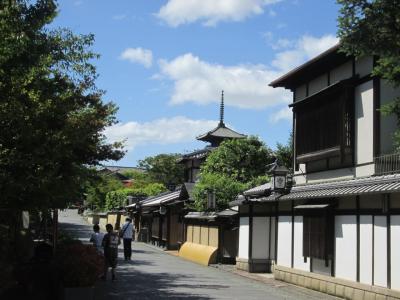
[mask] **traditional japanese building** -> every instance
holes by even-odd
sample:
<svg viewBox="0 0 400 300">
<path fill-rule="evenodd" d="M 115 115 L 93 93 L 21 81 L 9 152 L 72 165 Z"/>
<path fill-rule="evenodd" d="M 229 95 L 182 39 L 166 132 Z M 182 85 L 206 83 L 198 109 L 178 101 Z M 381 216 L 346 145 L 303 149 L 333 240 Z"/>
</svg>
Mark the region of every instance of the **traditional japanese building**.
<svg viewBox="0 0 400 300">
<path fill-rule="evenodd" d="M 397 126 L 395 116 L 383 116 L 380 111 L 381 107 L 400 95 L 400 90 L 391 87 L 385 80 L 370 75 L 375 63 L 373 56 L 360 59 L 343 55 L 337 45 L 306 63 L 274 81 L 269 85 L 289 89 L 293 92 L 293 103 L 289 105 L 293 111 L 294 184 L 290 191 L 276 181 L 245 192 L 235 204 L 240 204 L 240 238 L 237 268 L 253 271 L 273 271 L 276 278 L 349 299 L 400 299 L 400 155 L 395 153 L 393 143 L 393 133 Z"/>
<path fill-rule="evenodd" d="M 185 166 L 185 181 L 194 183 L 196 181 L 198 174 L 200 170 L 200 165 L 203 163 L 210 152 L 221 144 L 221 142 L 228 139 L 232 139 L 245 138 L 246 136 L 235 131 L 226 126 L 224 122 L 224 94 L 223 90 L 221 95 L 220 114 L 220 120 L 217 127 L 212 130 L 205 133 L 197 137 L 196 139 L 204 142 L 209 143 L 206 147 L 200 150 L 197 150 L 190 153 L 184 154 L 178 162 Z"/>
<path fill-rule="evenodd" d="M 180 255 L 188 259 L 205 264 L 220 262 L 226 263 L 230 263 L 234 262 L 237 254 L 238 230 L 238 214 L 237 210 L 228 209 L 227 211 L 210 213 L 206 212 L 194 212 L 190 213 L 185 216 L 185 243 Z M 224 93 L 222 90 L 220 109 L 220 119 L 217 127 L 197 137 L 198 140 L 210 143 L 204 149 L 183 155 L 179 162 L 185 164 L 185 178 L 187 182 L 195 183 L 199 173 L 201 164 L 205 161 L 209 153 L 218 147 L 224 140 L 245 138 L 246 136 L 235 131 L 226 126 L 224 122 Z"/>
<path fill-rule="evenodd" d="M 200 223 L 191 218 L 184 222 L 184 217 L 189 211 L 186 206 L 186 203 L 192 201 L 192 191 L 199 173 L 201 165 L 212 150 L 219 146 L 222 141 L 227 139 L 244 138 L 247 136 L 236 132 L 225 125 L 224 120 L 224 95 L 222 90 L 220 109 L 220 119 L 217 127 L 210 131 L 197 137 L 197 139 L 209 143 L 204 149 L 194 151 L 183 155 L 177 162 L 184 165 L 185 181 L 183 185 L 179 186 L 173 191 L 164 193 L 144 200 L 138 203 L 130 205 L 129 208 L 134 215 L 139 233 L 140 240 L 152 243 L 168 249 L 179 249 L 186 240 L 187 237 L 185 223 Z M 226 237 L 230 234 L 226 232 Z M 218 226 L 221 226 L 219 221 Z"/>
</svg>

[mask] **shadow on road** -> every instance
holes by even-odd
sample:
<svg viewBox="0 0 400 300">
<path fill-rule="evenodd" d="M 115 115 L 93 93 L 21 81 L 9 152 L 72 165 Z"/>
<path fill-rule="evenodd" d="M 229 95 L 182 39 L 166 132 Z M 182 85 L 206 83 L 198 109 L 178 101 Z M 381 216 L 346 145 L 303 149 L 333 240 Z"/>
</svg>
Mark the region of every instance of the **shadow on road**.
<svg viewBox="0 0 400 300">
<path fill-rule="evenodd" d="M 212 299 L 201 293 L 198 289 L 202 290 L 207 289 L 212 290 L 229 288 L 227 286 L 211 284 L 210 285 L 204 284 L 200 285 L 195 282 L 191 283 L 192 279 L 190 276 L 172 274 L 163 272 L 159 273 L 151 273 L 138 271 L 134 266 L 139 266 L 141 262 L 134 260 L 130 268 L 126 268 L 125 262 L 117 272 L 118 276 L 117 281 L 113 282 L 109 281 L 105 282 L 99 282 L 96 287 L 96 292 L 95 299 L 196 299 L 200 300 L 205 299 Z M 189 294 L 187 289 L 191 289 Z M 181 292 L 180 289 L 186 289 Z M 131 264 L 129 261 L 127 264 Z"/>
</svg>

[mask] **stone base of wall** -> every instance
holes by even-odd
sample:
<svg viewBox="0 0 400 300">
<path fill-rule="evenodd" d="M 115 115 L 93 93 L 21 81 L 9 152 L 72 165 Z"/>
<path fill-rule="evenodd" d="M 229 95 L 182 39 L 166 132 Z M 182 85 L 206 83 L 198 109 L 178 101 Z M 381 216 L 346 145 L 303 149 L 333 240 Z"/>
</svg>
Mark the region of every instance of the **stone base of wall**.
<svg viewBox="0 0 400 300">
<path fill-rule="evenodd" d="M 307 272 L 286 267 L 275 265 L 274 274 L 275 279 L 283 281 L 332 295 L 346 299 L 363 300 L 391 300 L 400 299 L 400 291 L 395 291 L 390 289 L 373 286 L 359 283 L 319 274 Z"/>
<path fill-rule="evenodd" d="M 269 273 L 273 272 L 274 265 L 274 261 L 267 259 L 250 259 L 236 258 L 236 269 L 241 270 L 252 273 Z"/>
</svg>

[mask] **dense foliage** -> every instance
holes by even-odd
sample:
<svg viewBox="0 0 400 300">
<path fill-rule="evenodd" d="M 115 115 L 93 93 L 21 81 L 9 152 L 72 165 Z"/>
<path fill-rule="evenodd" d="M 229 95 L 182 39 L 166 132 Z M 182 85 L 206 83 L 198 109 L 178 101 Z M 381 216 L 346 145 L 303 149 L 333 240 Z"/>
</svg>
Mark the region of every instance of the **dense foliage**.
<svg viewBox="0 0 400 300">
<path fill-rule="evenodd" d="M 259 176 L 265 175 L 268 169 L 267 165 L 274 161 L 273 152 L 261 141 L 256 137 L 252 136 L 244 139 L 237 139 L 227 140 L 221 143 L 221 145 L 208 156 L 206 162 L 201 167 L 202 174 L 211 173 L 216 173 L 228 176 L 242 183 L 246 183 Z"/>
<path fill-rule="evenodd" d="M 196 210 L 204 210 L 207 206 L 207 194 L 211 192 L 215 193 L 217 210 L 221 210 L 227 208 L 229 202 L 235 199 L 238 194 L 251 187 L 267 182 L 269 179 L 266 175 L 269 166 L 274 160 L 273 152 L 261 141 L 255 137 L 250 137 L 243 139 L 234 139 L 225 141 L 207 157 L 206 161 L 201 167 L 200 179 L 194 188 L 194 197 L 195 201 L 194 205 Z"/>
<path fill-rule="evenodd" d="M 287 168 L 289 169 L 293 169 L 293 150 L 292 146 L 293 142 L 293 135 L 292 132 L 286 144 L 277 143 L 277 148 L 274 152 L 275 155 L 279 163 L 283 165 Z"/>
<path fill-rule="evenodd" d="M 216 210 L 219 211 L 224 209 L 228 207 L 228 203 L 234 199 L 239 193 L 244 191 L 248 186 L 247 184 L 240 182 L 229 176 L 216 173 L 206 173 L 202 175 L 200 182 L 199 181 L 195 186 L 193 195 L 195 200 L 194 205 L 195 210 L 199 211 L 203 211 L 207 210 L 207 193 L 215 193 L 216 205 Z"/>
<path fill-rule="evenodd" d="M 145 158 L 144 160 L 140 160 L 138 166 L 141 168 L 145 169 L 149 177 L 153 182 L 157 182 L 162 183 L 168 188 L 171 186 L 175 186 L 184 182 L 184 168 L 182 164 L 177 164 L 177 159 L 181 156 L 178 154 L 160 154 L 155 156 Z"/>
<path fill-rule="evenodd" d="M 151 183 L 143 187 L 133 188 L 125 188 L 108 192 L 105 199 L 105 211 L 109 211 L 123 207 L 127 204 L 127 196 L 138 197 L 145 197 L 157 195 L 168 190 L 166 188 L 163 184 L 157 183 Z"/>
<path fill-rule="evenodd" d="M 86 199 L 88 204 L 92 209 L 96 210 L 101 211 L 105 208 L 106 204 L 106 197 L 109 192 L 115 191 L 123 188 L 123 184 L 115 178 L 111 176 L 106 176 L 104 174 L 94 178 L 90 181 L 88 181 L 85 191 L 86 195 Z"/>
<path fill-rule="evenodd" d="M 339 28 L 338 35 L 341 40 L 341 49 L 346 53 L 357 57 L 372 56 L 376 58 L 373 74 L 387 80 L 395 87 L 400 87 L 400 0 L 336 0 L 341 6 L 339 18 Z M 400 125 L 400 97 L 397 97 L 393 102 L 384 108 L 384 113 L 388 114 L 393 113 L 398 117 L 398 125 Z M 395 135 L 395 144 L 399 149 L 400 143 L 400 132 L 398 129 Z"/>
<path fill-rule="evenodd" d="M 51 31 L 46 26 L 53 21 L 57 13 L 56 3 L 52 0 L 29 1 L 25 0 L 0 1 L 0 179 L 1 207 L 39 209 L 50 207 L 65 207 L 66 203 L 80 196 L 82 184 L 87 175 L 87 167 L 97 165 L 100 161 L 120 159 L 123 154 L 120 143 L 108 144 L 103 133 L 104 128 L 115 123 L 116 105 L 102 102 L 103 92 L 97 89 L 94 82 L 97 76 L 95 67 L 91 62 L 98 56 L 90 50 L 94 40 L 93 35 L 76 35 L 66 29 Z"/>
</svg>

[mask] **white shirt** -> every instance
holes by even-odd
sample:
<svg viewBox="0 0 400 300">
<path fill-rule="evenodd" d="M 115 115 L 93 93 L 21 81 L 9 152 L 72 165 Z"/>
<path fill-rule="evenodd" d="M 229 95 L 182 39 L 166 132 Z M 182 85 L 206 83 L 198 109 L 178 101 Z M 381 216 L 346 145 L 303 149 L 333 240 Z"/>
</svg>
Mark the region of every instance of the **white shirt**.
<svg viewBox="0 0 400 300">
<path fill-rule="evenodd" d="M 123 239 L 132 239 L 133 235 L 133 224 L 130 222 L 126 222 L 121 229 L 122 232 L 124 232 L 123 237 Z"/>
<path fill-rule="evenodd" d="M 97 251 L 102 252 L 102 243 L 104 236 L 104 234 L 99 232 L 93 232 L 90 238 L 90 242 L 92 242 Z"/>
</svg>

